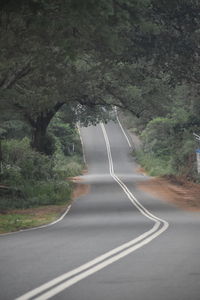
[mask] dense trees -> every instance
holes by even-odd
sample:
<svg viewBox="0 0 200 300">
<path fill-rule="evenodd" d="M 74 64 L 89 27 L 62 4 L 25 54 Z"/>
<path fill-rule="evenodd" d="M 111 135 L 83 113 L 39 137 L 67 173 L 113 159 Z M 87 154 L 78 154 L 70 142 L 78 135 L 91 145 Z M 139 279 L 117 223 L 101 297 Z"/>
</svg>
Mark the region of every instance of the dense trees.
<svg viewBox="0 0 200 300">
<path fill-rule="evenodd" d="M 0 108 L 4 113 L 3 120 L 1 115 L 1 124 L 15 112 L 14 118 L 22 121 L 29 125 L 32 137 L 31 144 L 37 151 L 49 154 L 47 145 L 50 141 L 47 135 L 47 129 L 56 112 L 65 106 L 70 122 L 85 121 L 86 114 L 88 122 L 96 122 L 103 118 L 107 118 L 109 107 L 113 105 L 130 110 L 138 118 L 137 123 L 144 129 L 149 122 L 156 118 L 178 118 L 183 115 L 184 121 L 177 121 L 173 128 L 174 134 L 182 134 L 184 130 L 198 130 L 200 109 L 199 102 L 199 54 L 199 38 L 200 6 L 199 1 L 189 0 L 177 1 L 157 0 L 84 0 L 62 0 L 56 1 L 44 0 L 22 0 L 18 1 L 9 0 L 1 1 L 0 30 L 1 55 L 0 72 Z M 3 134 L 3 125 L 0 132 Z"/>
<path fill-rule="evenodd" d="M 123 23 L 116 20 L 122 18 L 120 10 L 116 7 L 115 12 L 111 1 L 71 1 L 61 0 L 56 2 L 39 0 L 37 1 L 21 1 L 17 4 L 13 1 L 2 2 L 1 7 L 2 11 L 1 18 L 1 64 L 0 74 L 1 104 L 6 103 L 10 104 L 10 108 L 18 111 L 21 116 L 32 128 L 32 146 L 39 151 L 45 152 L 44 146 L 47 126 L 55 114 L 66 102 L 69 106 L 76 106 L 80 104 L 86 106 L 98 105 L 106 102 L 96 94 L 97 83 L 91 87 L 91 78 L 93 73 L 93 68 L 97 69 L 108 60 L 118 55 L 120 44 L 118 38 L 118 26 Z M 124 21 L 127 16 L 122 16 Z M 99 76 L 95 75 L 97 81 Z"/>
</svg>

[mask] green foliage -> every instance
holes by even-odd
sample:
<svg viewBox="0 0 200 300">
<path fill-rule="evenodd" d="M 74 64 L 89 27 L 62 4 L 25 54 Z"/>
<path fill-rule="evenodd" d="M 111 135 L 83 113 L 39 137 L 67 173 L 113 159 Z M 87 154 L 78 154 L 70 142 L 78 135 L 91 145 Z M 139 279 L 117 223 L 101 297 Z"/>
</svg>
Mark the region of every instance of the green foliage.
<svg viewBox="0 0 200 300">
<path fill-rule="evenodd" d="M 54 170 L 58 177 L 66 179 L 66 178 L 80 175 L 83 169 L 84 165 L 82 159 L 82 157 L 78 155 L 68 156 L 67 158 L 62 152 L 56 151 L 58 152 L 54 155 L 55 167 L 54 165 Z"/>
<path fill-rule="evenodd" d="M 61 151 L 65 155 L 72 155 L 75 153 L 80 153 L 81 155 L 82 148 L 81 150 L 81 145 L 80 140 L 77 129 L 72 126 L 71 124 L 67 123 L 62 120 L 61 113 L 57 113 L 57 114 L 53 119 L 49 127 L 49 128 L 48 132 L 53 135 L 56 139 L 56 142 L 55 147 Z"/>
<path fill-rule="evenodd" d="M 197 181 L 199 177 L 197 173 L 196 158 L 195 150 L 199 147 L 193 136 L 193 132 L 199 133 L 200 123 L 199 112 L 200 114 L 199 99 L 197 92 L 188 85 L 184 84 L 174 88 L 170 88 L 168 92 L 170 100 L 166 108 L 163 106 L 164 110 L 157 109 L 152 113 L 150 113 L 152 119 L 149 120 L 142 115 L 139 119 L 136 118 L 129 113 L 124 112 L 126 126 L 132 131 L 141 135 L 143 144 L 143 148 L 141 152 L 137 154 L 139 162 L 153 175 L 159 175 L 172 174 L 184 176 L 191 180 Z M 161 97 L 159 101 L 163 103 L 163 99 Z"/>
<path fill-rule="evenodd" d="M 49 1 L 20 1 L 17 8 L 13 1 L 3 4 L 0 24 L 1 30 L 1 47 L 0 51 L 2 59 L 0 65 L 0 92 L 1 104 L 4 111 L 11 110 L 17 110 L 20 118 L 24 120 L 31 128 L 33 140 L 31 144 L 33 148 L 42 153 L 51 155 L 54 149 L 50 149 L 52 142 L 46 135 L 47 128 L 55 113 L 66 103 L 73 108 L 74 116 L 79 104 L 90 107 L 98 103 L 100 98 L 92 81 L 93 75 L 93 68 L 97 69 L 96 59 L 99 64 L 98 55 L 106 57 L 119 52 L 120 48 L 118 40 L 118 22 L 114 21 L 114 16 L 122 17 L 120 9 L 114 10 L 112 1 L 82 1 L 75 1 L 62 0 L 57 3 Z M 94 110 L 90 116 L 90 120 L 95 120 Z M 95 60 L 89 57 L 96 57 Z M 8 107 L 4 105 L 8 103 Z"/>
<path fill-rule="evenodd" d="M 23 229 L 40 226 L 41 225 L 53 222 L 59 216 L 58 213 L 53 213 L 45 212 L 47 213 L 42 213 L 41 216 L 35 216 L 34 213 L 34 209 L 32 213 L 22 214 L 16 213 L 8 214 L 4 214 L 0 215 L 0 233 L 4 233 L 16 231 L 22 229 Z"/>
<path fill-rule="evenodd" d="M 135 115 L 134 120 L 138 131 L 143 131 L 142 136 L 144 140 L 144 152 L 165 161 L 170 161 L 175 171 L 191 174 L 188 167 L 188 162 L 193 165 L 193 145 L 191 136 L 193 131 L 199 133 L 200 123 L 200 104 L 199 97 L 200 91 L 199 48 L 200 2 L 191 0 L 178 1 L 136 0 L 132 1 L 92 0 L 60 0 L 56 2 L 48 0 L 28 1 L 20 0 L 18 4 L 11 0 L 1 2 L 2 13 L 0 19 L 1 32 L 0 95 L 0 107 L 3 112 L 0 122 L 0 137 L 14 137 L 13 129 L 4 123 L 15 110 L 18 120 L 25 121 L 30 127 L 31 145 L 36 151 L 50 155 L 72 155 L 79 152 L 80 147 L 74 127 L 75 122 L 80 121 L 85 125 L 94 124 L 102 120 L 108 120 L 110 107 L 114 105 L 131 111 Z M 49 170 L 50 162 L 41 156 L 31 153 L 29 149 L 24 157 L 27 162 L 24 166 L 19 157 L 16 164 L 7 161 L 4 170 L 6 177 L 18 182 L 27 175 L 29 181 L 32 175 L 36 178 L 54 176 Z M 67 120 L 56 119 L 49 125 L 54 116 L 65 104 Z M 44 167 L 37 173 L 34 166 L 44 161 Z M 15 123 L 17 137 L 19 124 Z M 182 148 L 184 153 L 179 154 Z"/>
<path fill-rule="evenodd" d="M 28 184 L 26 183 L 23 187 L 23 191 L 26 197 L 27 194 L 28 201 L 25 204 L 27 208 L 27 206 L 32 207 L 41 205 L 58 204 L 65 203 L 70 200 L 72 186 L 68 182 L 64 181 L 61 181 L 50 180 L 50 181 L 40 182 L 32 184 L 33 183 Z"/>
<path fill-rule="evenodd" d="M 19 185 L 18 184 L 18 188 L 21 192 L 21 196 L 15 193 L 8 195 L 1 195 L 0 200 L 0 210 L 26 208 L 35 207 L 43 205 L 52 205 L 63 204 L 70 200 L 71 196 L 72 189 L 72 185 L 65 181 L 58 181 L 54 180 L 42 181 L 34 182 L 36 181 L 29 181 L 21 181 Z"/>
<path fill-rule="evenodd" d="M 154 153 L 155 156 L 159 157 L 170 156 L 172 149 L 171 144 L 172 146 L 173 132 L 174 121 L 173 119 L 163 118 L 158 117 L 149 122 L 142 134 L 142 138 L 144 143 L 144 152 L 149 153 Z"/>
<path fill-rule="evenodd" d="M 13 119 L 14 120 L 5 121 L 1 123 L 0 128 L 0 137 L 4 138 L 5 139 L 21 139 L 25 137 L 30 135 L 30 130 L 27 125 L 23 122 L 22 121 Z"/>
<path fill-rule="evenodd" d="M 2 144 L 3 161 L 3 165 L 1 177 L 1 183 L 11 188 L 6 193 L 0 190 L 0 209 L 2 210 L 14 208 L 26 208 L 44 205 L 57 204 L 65 203 L 71 199 L 72 184 L 66 180 L 67 177 L 75 176 L 81 174 L 83 166 L 81 157 L 77 155 L 66 157 L 60 148 L 57 149 L 54 156 L 50 157 L 39 153 L 33 150 L 30 146 L 30 141 L 27 137 L 21 140 L 4 140 Z"/>
<path fill-rule="evenodd" d="M 170 175 L 169 170 L 172 174 L 183 175 L 190 179 L 197 179 L 198 177 L 197 173 L 195 149 L 197 145 L 192 134 L 197 128 L 196 124 L 199 122 L 199 118 L 192 117 L 194 112 L 188 108 L 187 104 L 180 106 L 179 100 L 175 99 L 172 107 L 171 114 L 164 118 L 158 117 L 149 122 L 143 131 L 141 136 L 143 140 L 143 154 L 138 156 L 139 160 L 150 172 L 154 174 L 154 169 L 158 167 L 160 170 L 155 172 L 156 175 L 163 175 L 163 172 Z M 155 167 L 151 167 L 151 162 L 155 163 Z M 166 169 L 162 167 L 166 163 Z M 150 162 L 148 163 L 149 158 Z"/>
<path fill-rule="evenodd" d="M 50 133 L 46 133 L 43 138 L 43 146 L 42 153 L 49 156 L 53 155 L 54 151 L 55 153 L 56 147 L 56 141 L 54 135 Z M 32 145 L 32 144 L 33 143 L 29 144 Z M 37 149 L 38 148 L 34 149 L 37 150 Z"/>
<path fill-rule="evenodd" d="M 30 221 L 30 216 L 26 215 L 14 214 L 10 214 L 8 215 L 1 215 L 0 218 L 0 233 L 15 231 L 20 230 L 18 229 L 33 227 L 35 222 L 31 221 L 33 220 Z"/>
<path fill-rule="evenodd" d="M 180 146 L 180 148 L 175 148 L 174 151 L 173 155 L 171 155 L 171 160 L 170 162 L 173 169 L 175 170 L 177 174 L 186 176 L 190 179 L 196 179 L 198 178 L 197 171 L 195 148 L 195 141 L 190 138 L 186 137 L 181 141 Z"/>
<path fill-rule="evenodd" d="M 170 157 L 164 157 L 166 158 L 160 157 L 158 157 L 152 153 L 146 153 L 142 151 L 138 151 L 137 153 L 136 151 L 136 156 L 139 163 L 148 171 L 149 175 L 154 176 L 162 176 L 166 175 L 175 174 L 175 172 L 172 167 L 170 161 Z"/>
<path fill-rule="evenodd" d="M 48 179 L 53 178 L 54 175 L 52 171 L 53 165 L 53 161 L 46 156 L 34 151 L 30 147 L 30 142 L 28 138 L 24 138 L 24 139 L 20 141 L 16 140 L 7 140 L 3 141 L 2 145 L 3 159 L 3 169 L 2 180 L 6 182 L 11 182 L 16 185 L 20 184 L 21 180 L 35 180 Z"/>
</svg>

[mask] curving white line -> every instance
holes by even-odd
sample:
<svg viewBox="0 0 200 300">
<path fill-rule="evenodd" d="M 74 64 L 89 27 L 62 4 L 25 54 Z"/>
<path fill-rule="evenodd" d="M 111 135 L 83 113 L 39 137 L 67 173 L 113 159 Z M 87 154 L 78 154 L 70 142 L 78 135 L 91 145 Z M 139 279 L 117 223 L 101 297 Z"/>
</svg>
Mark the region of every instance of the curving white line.
<svg viewBox="0 0 200 300">
<path fill-rule="evenodd" d="M 99 271 L 109 265 L 112 264 L 117 261 L 130 254 L 138 249 L 152 241 L 155 238 L 160 235 L 163 231 L 164 230 L 158 230 L 154 235 L 150 235 L 149 238 L 144 239 L 144 241 L 133 246 L 112 257 L 93 267 L 81 273 L 80 273 L 66 281 L 56 286 L 40 296 L 39 296 L 33 299 L 37 300 L 44 300 L 49 299 L 73 285 L 87 277 Z M 31 298 L 29 298 L 24 298 L 24 300 L 27 300 Z M 20 297 L 18 300 L 21 299 Z"/>
<path fill-rule="evenodd" d="M 136 207 L 140 212 L 148 218 L 156 222 L 162 222 L 163 224 L 167 223 L 169 227 L 169 223 L 162 219 L 157 217 L 148 211 L 136 198 L 130 191 L 124 183 L 123 183 L 119 177 L 115 175 L 114 170 L 113 162 L 112 157 L 109 140 L 106 131 L 105 127 L 101 122 L 101 127 L 103 132 L 106 144 L 109 162 L 110 174 L 113 179 L 118 183 L 127 195 L 128 197 L 131 201 Z"/>
<path fill-rule="evenodd" d="M 71 205 L 68 205 L 66 211 L 56 220 L 50 223 L 43 225 L 35 227 L 24 229 L 22 229 L 18 231 L 12 232 L 1 234 L 0 233 L 0 237 L 10 235 L 12 235 L 28 231 L 42 229 L 40 228 L 44 228 L 54 225 L 59 222 L 63 220 L 63 219 L 67 214 L 69 211 L 71 207 Z M 81 143 L 82 147 L 84 163 L 86 164 L 86 160 L 85 156 L 83 140 L 81 136 L 80 127 L 78 123 L 77 122 L 77 127 L 80 138 Z"/>
<path fill-rule="evenodd" d="M 128 242 L 123 244 L 118 247 L 113 249 L 94 259 L 66 273 L 65 273 L 58 277 L 40 286 L 18 298 L 15 299 L 18 300 L 27 300 L 43 292 L 48 289 L 49 289 L 58 284 L 71 277 L 76 275 L 83 271 L 87 270 L 103 261 L 104 261 L 109 258 L 116 254 L 120 253 L 121 251 L 125 250 L 130 247 L 144 239 L 159 229 L 159 224 L 155 224 L 152 229 L 144 233 L 138 237 Z"/>
<path fill-rule="evenodd" d="M 149 219 L 155 222 L 154 226 L 149 230 L 138 237 L 118 247 L 111 250 L 81 266 L 70 271 L 48 282 L 29 292 L 15 299 L 17 300 L 26 300 L 30 299 L 34 297 L 35 300 L 42 300 L 49 299 L 71 286 L 83 279 L 93 274 L 124 257 L 142 247 L 150 242 L 161 234 L 167 229 L 169 225 L 166 221 L 159 218 L 154 215 L 147 210 L 134 196 L 123 182 L 115 175 L 112 157 L 109 140 L 104 126 L 102 123 L 101 126 L 106 144 L 109 163 L 109 169 L 111 177 L 117 182 L 126 194 L 131 201 L 139 211 Z"/>
<path fill-rule="evenodd" d="M 0 237 L 3 236 L 11 235 L 20 233 L 28 231 L 37 230 L 43 228 L 49 227 L 53 225 L 54 225 L 62 220 L 63 220 L 63 219 L 67 214 L 69 211 L 71 207 L 71 205 L 68 205 L 68 206 L 65 212 L 56 220 L 50 223 L 43 225 L 35 227 L 24 229 L 18 230 L 20 231 L 13 232 L 2 234 L 0 234 Z"/>
</svg>

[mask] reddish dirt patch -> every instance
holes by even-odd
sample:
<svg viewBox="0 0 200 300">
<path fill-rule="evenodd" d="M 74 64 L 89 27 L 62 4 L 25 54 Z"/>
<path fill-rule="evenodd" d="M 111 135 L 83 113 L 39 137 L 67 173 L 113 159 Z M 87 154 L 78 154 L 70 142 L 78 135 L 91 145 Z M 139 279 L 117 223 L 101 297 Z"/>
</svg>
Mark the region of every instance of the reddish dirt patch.
<svg viewBox="0 0 200 300">
<path fill-rule="evenodd" d="M 90 189 L 90 185 L 86 184 L 83 184 L 84 178 L 81 176 L 77 176 L 73 177 L 70 177 L 66 179 L 69 180 L 73 182 L 74 184 L 75 182 L 75 187 L 72 194 L 72 199 L 75 199 L 85 195 L 89 193 Z M 86 169 L 81 172 L 84 174 L 88 173 L 88 170 Z"/>
<path fill-rule="evenodd" d="M 185 210 L 196 211 L 200 211 L 200 184 L 196 184 L 176 177 L 163 178 L 157 177 L 159 178 L 154 178 L 147 181 L 139 184 L 139 188 L 152 194 L 161 199 L 168 201 Z"/>
<path fill-rule="evenodd" d="M 90 189 L 90 186 L 86 184 L 76 183 L 76 186 L 74 190 L 73 189 L 72 198 L 74 199 L 78 198 L 89 193 Z"/>
<path fill-rule="evenodd" d="M 144 175 L 148 175 L 145 169 L 141 167 L 140 167 L 136 170 L 139 174 L 140 173 Z"/>
</svg>

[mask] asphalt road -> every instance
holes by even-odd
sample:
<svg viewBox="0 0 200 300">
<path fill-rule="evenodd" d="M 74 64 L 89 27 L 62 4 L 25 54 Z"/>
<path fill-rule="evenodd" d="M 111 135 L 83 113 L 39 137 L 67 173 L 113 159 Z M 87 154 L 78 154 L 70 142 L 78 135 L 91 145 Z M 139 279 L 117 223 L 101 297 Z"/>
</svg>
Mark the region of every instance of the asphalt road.
<svg viewBox="0 0 200 300">
<path fill-rule="evenodd" d="M 119 125 L 112 122 L 105 126 L 101 125 L 81 129 L 81 134 L 84 144 L 84 149 L 89 173 L 83 176 L 83 184 L 90 184 L 90 193 L 76 200 L 67 214 L 61 221 L 51 226 L 34 230 L 17 233 L 0 237 L 0 300 L 17 299 L 19 300 L 34 299 L 100 300 L 105 299 L 114 300 L 153 300 L 157 299 L 168 300 L 200 300 L 200 222 L 199 213 L 191 213 L 180 210 L 171 205 L 140 191 L 137 187 L 137 182 L 148 179 L 136 171 L 138 167 L 130 153 L 130 147 Z"/>
</svg>

